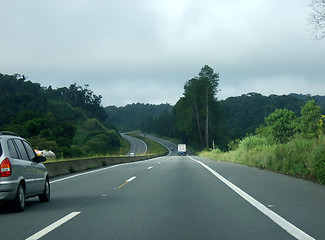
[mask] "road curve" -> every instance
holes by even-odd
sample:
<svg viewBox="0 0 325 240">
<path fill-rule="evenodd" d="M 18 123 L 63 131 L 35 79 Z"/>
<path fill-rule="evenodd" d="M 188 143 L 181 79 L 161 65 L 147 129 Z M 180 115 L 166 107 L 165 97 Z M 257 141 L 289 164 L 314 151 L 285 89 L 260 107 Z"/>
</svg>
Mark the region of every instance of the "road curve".
<svg viewBox="0 0 325 240">
<path fill-rule="evenodd" d="M 121 136 L 126 139 L 129 142 L 130 146 L 130 150 L 124 155 L 131 155 L 132 152 L 135 155 L 141 155 L 146 153 L 147 151 L 147 146 L 145 142 L 138 138 L 122 133 Z"/>
<path fill-rule="evenodd" d="M 320 185 L 271 172 L 231 163 L 220 162 L 194 156 L 169 156 L 144 161 L 117 165 L 72 175 L 51 179 L 52 199 L 47 203 L 41 203 L 35 198 L 27 200 L 26 210 L 21 213 L 11 213 L 4 205 L 0 205 L 0 224 L 7 229 L 0 234 L 2 239 L 93 239 L 156 239 L 196 239 L 323 239 L 325 233 L 323 217 L 325 210 L 325 187 Z M 255 205 L 263 205 L 267 212 L 282 217 L 280 223 L 273 219 Z M 253 204 L 244 198 L 245 193 L 252 198 Z"/>
<path fill-rule="evenodd" d="M 156 142 L 157 142 L 162 145 L 169 150 L 169 156 L 173 156 L 177 155 L 177 144 L 174 143 L 167 140 L 156 137 L 151 135 L 145 134 L 141 134 L 141 136 L 145 137 Z"/>
</svg>

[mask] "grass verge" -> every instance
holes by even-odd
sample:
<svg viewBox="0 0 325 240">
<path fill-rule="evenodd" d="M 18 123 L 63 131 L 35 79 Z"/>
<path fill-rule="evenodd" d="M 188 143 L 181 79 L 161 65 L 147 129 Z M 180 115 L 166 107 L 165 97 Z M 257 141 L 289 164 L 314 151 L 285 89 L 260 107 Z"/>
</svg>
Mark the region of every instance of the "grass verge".
<svg viewBox="0 0 325 240">
<path fill-rule="evenodd" d="M 224 153 L 219 150 L 205 151 L 199 153 L 199 155 L 216 160 L 227 161 L 246 165 L 263 169 L 267 169 L 293 176 L 316 181 L 322 184 L 325 184 L 325 136 L 323 135 L 316 139 L 307 139 L 298 137 L 285 144 L 269 144 L 263 139 L 257 139 L 259 136 L 252 136 L 243 140 L 236 150 L 231 151 Z"/>
<path fill-rule="evenodd" d="M 148 149 L 146 154 L 159 155 L 159 156 L 166 155 L 169 153 L 168 149 L 165 148 L 165 147 L 158 143 L 152 140 L 134 133 L 131 133 L 127 135 L 129 135 L 140 139 L 146 143 Z"/>
</svg>

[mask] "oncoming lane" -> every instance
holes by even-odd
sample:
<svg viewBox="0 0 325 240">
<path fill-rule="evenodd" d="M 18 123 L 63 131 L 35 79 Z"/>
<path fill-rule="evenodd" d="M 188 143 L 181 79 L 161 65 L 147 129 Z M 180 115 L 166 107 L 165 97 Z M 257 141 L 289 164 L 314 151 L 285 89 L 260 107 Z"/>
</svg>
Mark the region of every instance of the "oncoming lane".
<svg viewBox="0 0 325 240">
<path fill-rule="evenodd" d="M 126 139 L 129 143 L 130 145 L 130 149 L 126 155 L 133 155 L 131 154 L 138 155 L 145 154 L 147 151 L 147 146 L 145 142 L 138 138 L 133 137 L 123 133 L 122 132 L 121 136 Z"/>
</svg>

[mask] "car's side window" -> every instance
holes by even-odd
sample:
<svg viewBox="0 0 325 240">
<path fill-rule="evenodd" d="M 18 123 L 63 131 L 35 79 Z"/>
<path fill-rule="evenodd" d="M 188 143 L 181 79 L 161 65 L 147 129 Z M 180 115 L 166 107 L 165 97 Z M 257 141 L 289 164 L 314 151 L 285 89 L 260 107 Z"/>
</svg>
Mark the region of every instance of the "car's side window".
<svg viewBox="0 0 325 240">
<path fill-rule="evenodd" d="M 13 140 L 9 140 L 7 141 L 8 147 L 8 149 L 11 157 L 14 158 L 19 159 L 19 155 L 17 151 L 15 145 L 14 147 L 14 143 Z"/>
<path fill-rule="evenodd" d="M 23 145 L 22 141 L 17 139 L 14 140 L 16 144 L 21 155 L 21 159 L 26 160 L 30 160 L 26 151 L 25 147 Z"/>
<path fill-rule="evenodd" d="M 34 159 L 36 155 L 34 150 L 33 149 L 30 145 L 30 144 L 25 141 L 23 141 L 23 143 L 25 147 L 25 149 L 26 149 L 30 159 L 32 159 L 30 160 Z"/>
</svg>

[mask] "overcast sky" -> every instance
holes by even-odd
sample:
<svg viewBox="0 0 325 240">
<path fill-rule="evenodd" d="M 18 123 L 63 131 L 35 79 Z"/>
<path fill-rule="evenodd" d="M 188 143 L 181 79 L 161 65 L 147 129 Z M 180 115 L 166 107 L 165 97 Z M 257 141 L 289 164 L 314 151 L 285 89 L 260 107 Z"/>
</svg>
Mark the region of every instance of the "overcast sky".
<svg viewBox="0 0 325 240">
<path fill-rule="evenodd" d="M 7 74 L 22 73 L 33 82 L 37 82 L 46 88 L 50 85 L 54 88 L 68 86 L 73 83 L 83 86 L 89 83 L 89 88 L 97 95 L 102 95 L 102 106 L 114 105 L 119 106 L 137 102 L 157 104 L 166 103 L 175 104 L 182 95 L 185 82 L 198 74 L 204 65 L 208 65 L 220 74 L 218 100 L 251 92 L 258 92 L 264 95 L 297 93 L 325 95 L 325 40 L 313 40 L 313 26 L 306 24 L 311 11 L 307 0 L 147 0 L 27 0 L 0 0 L 0 73 Z"/>
</svg>

